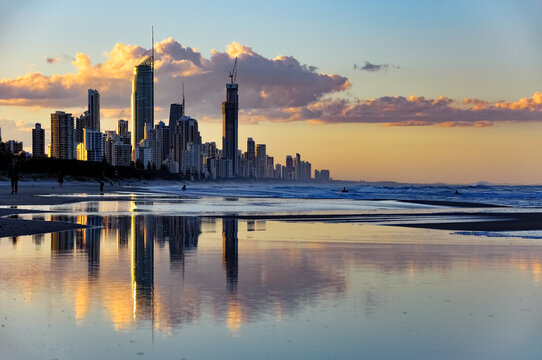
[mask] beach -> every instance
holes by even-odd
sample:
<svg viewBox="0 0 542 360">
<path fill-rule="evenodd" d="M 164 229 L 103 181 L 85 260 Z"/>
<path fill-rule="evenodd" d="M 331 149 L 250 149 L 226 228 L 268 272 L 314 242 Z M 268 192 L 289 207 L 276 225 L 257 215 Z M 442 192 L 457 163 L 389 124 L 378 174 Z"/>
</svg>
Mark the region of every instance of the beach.
<svg viewBox="0 0 542 360">
<path fill-rule="evenodd" d="M 212 214 L 193 212 L 186 212 L 190 216 L 207 215 L 221 217 L 225 215 L 247 220 L 336 221 L 379 223 L 396 226 L 461 231 L 521 231 L 542 230 L 542 212 L 530 211 L 514 211 L 514 207 L 460 200 L 394 199 L 397 203 L 427 206 L 433 212 L 391 210 L 367 212 L 363 207 L 334 207 L 332 201 L 322 205 L 321 211 L 309 211 L 313 209 L 318 209 L 317 205 L 312 204 L 289 212 L 276 204 L 266 205 L 263 212 L 254 206 L 254 202 L 242 204 L 233 210 L 219 205 Z M 0 183 L 0 200 L 0 237 L 37 234 L 81 228 L 85 224 L 57 221 L 23 220 L 12 215 L 40 212 L 44 210 L 31 210 L 34 205 L 36 209 L 48 205 L 52 206 L 79 202 L 98 201 L 125 201 L 127 194 L 134 192 L 140 201 L 151 197 L 169 202 L 179 198 L 189 199 L 213 196 L 213 194 L 195 191 L 172 193 L 163 190 L 182 186 L 179 182 L 165 181 L 137 181 L 107 182 L 103 194 L 99 192 L 99 183 L 68 181 L 60 188 L 57 182 L 46 181 L 44 182 L 20 182 L 18 194 L 9 194 L 10 185 L 6 182 Z M 235 194 L 225 192 L 223 204 L 242 198 L 242 190 L 236 190 Z M 378 209 L 380 204 L 384 204 L 389 199 L 368 199 Z M 255 194 L 248 189 L 247 194 L 248 198 L 259 199 L 267 197 L 259 194 Z M 253 211 L 238 211 L 245 206 Z M 242 185 L 236 185 L 236 189 L 244 189 Z M 471 219 L 475 214 L 477 221 Z M 205 190 L 205 185 L 199 185 Z M 421 206 L 420 210 L 427 210 Z"/>
<path fill-rule="evenodd" d="M 516 197 L 491 203 L 479 200 L 494 198 L 501 188 L 464 188 L 465 196 L 456 200 L 446 187 L 384 188 L 377 190 L 353 186 L 346 197 L 333 185 L 220 183 L 188 183 L 164 182 L 107 184 L 103 196 L 96 184 L 67 181 L 61 189 L 54 183 L 21 183 L 19 195 L 8 194 L 9 184 L 2 184 L 0 219 L 0 345 L 6 358 L 106 359 L 127 358 L 252 358 L 256 352 L 263 358 L 309 359 L 399 358 L 438 359 L 476 358 L 481 359 L 509 358 L 536 359 L 541 355 L 540 336 L 542 267 L 541 212 L 537 206 L 516 206 L 527 199 L 535 205 L 537 189 L 517 189 Z"/>
</svg>

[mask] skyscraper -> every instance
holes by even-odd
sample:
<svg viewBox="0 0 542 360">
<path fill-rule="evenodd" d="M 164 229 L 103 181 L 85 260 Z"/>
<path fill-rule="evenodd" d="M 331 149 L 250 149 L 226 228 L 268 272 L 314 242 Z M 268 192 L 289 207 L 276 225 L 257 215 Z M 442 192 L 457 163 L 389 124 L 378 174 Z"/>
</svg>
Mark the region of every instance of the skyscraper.
<svg viewBox="0 0 542 360">
<path fill-rule="evenodd" d="M 75 159 L 74 134 L 74 119 L 71 114 L 62 111 L 58 111 L 51 114 L 51 157 L 61 159 Z"/>
<path fill-rule="evenodd" d="M 226 84 L 227 96 L 226 101 L 222 103 L 223 123 L 223 157 L 227 160 L 231 160 L 233 171 L 233 176 L 238 176 L 238 84 L 234 83 L 237 61 L 236 59 L 233 71 L 230 73 L 231 83 Z"/>
<path fill-rule="evenodd" d="M 92 130 L 100 131 L 100 96 L 98 90 L 88 89 L 88 113 L 90 117 L 89 124 Z"/>
<path fill-rule="evenodd" d="M 172 153 L 172 157 L 181 167 L 182 161 L 182 151 L 187 150 L 188 148 L 188 144 L 191 143 L 198 145 L 202 143 L 200 134 L 198 128 L 198 124 L 197 120 L 192 118 L 188 116 L 183 116 L 182 118 L 176 121 L 173 129 L 169 129 L 173 132 Z"/>
<path fill-rule="evenodd" d="M 134 68 L 134 76 L 132 84 L 131 109 L 132 135 L 132 149 L 134 150 L 141 140 L 144 139 L 146 127 L 152 128 L 154 123 L 154 97 L 153 74 L 154 60 L 152 54 Z"/>
<path fill-rule="evenodd" d="M 255 157 L 255 141 L 251 138 L 249 137 L 247 140 L 247 159 L 250 160 L 254 161 Z"/>
<path fill-rule="evenodd" d="M 266 168 L 267 164 L 266 161 L 267 157 L 266 152 L 266 145 L 264 144 L 257 144 L 256 149 L 256 160 L 255 158 L 256 166 L 256 177 L 259 178 L 264 178 L 266 175 Z"/>
<path fill-rule="evenodd" d="M 41 124 L 36 122 L 34 130 L 33 128 L 32 131 L 32 153 L 33 157 L 44 157 L 45 155 L 45 130 L 41 128 Z"/>
</svg>

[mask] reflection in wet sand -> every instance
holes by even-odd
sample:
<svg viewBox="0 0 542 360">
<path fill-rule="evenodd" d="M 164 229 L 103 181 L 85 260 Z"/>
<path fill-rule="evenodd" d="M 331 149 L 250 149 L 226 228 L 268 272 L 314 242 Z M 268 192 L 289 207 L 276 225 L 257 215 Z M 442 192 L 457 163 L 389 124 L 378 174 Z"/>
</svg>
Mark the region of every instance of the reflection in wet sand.
<svg viewBox="0 0 542 360">
<path fill-rule="evenodd" d="M 503 302 L 499 308 L 476 319 L 481 333 L 495 326 L 495 314 L 504 315 L 511 328 L 517 329 L 510 311 L 520 309 L 539 314 L 533 302 L 540 297 L 529 292 L 540 283 L 542 269 L 542 247 L 532 243 L 521 244 L 445 242 L 451 235 L 442 232 L 413 229 L 387 228 L 354 224 L 288 223 L 260 220 L 253 222 L 228 217 L 217 219 L 175 216 L 153 216 L 134 213 L 130 216 L 78 216 L 77 221 L 92 226 L 85 229 L 38 236 L 0 240 L 0 272 L 3 277 L 0 289 L 0 309 L 11 307 L 35 312 L 35 323 L 28 325 L 42 331 L 44 314 L 58 322 L 55 331 L 62 333 L 72 325 L 82 330 L 90 325 L 119 332 L 138 333 L 143 339 L 156 331 L 173 338 L 181 331 L 204 331 L 222 326 L 233 336 L 243 336 L 251 325 L 269 321 L 297 334 L 295 324 L 301 320 L 316 323 L 307 327 L 331 336 L 341 332 L 345 337 L 381 331 L 397 338 L 408 338 L 400 320 L 392 316 L 420 315 L 411 324 L 422 322 L 422 328 L 432 328 L 431 319 L 480 315 L 496 297 L 525 294 L 521 304 Z M 370 242 L 342 241 L 345 233 L 374 239 Z M 343 317 L 344 327 L 331 326 L 334 316 Z M 26 303 L 16 303 L 18 294 L 22 294 Z M 427 341 L 440 341 L 429 333 Z M 426 309 L 433 311 L 433 317 L 424 315 Z M 59 220 L 68 221 L 74 219 L 63 215 Z M 401 243 L 405 237 L 412 237 L 413 241 Z M 388 238 L 389 242 L 377 241 L 380 237 Z M 32 260 L 32 270 L 24 265 Z M 350 346 L 362 340 L 360 335 Z M 439 323 L 440 329 L 449 325 Z"/>
</svg>

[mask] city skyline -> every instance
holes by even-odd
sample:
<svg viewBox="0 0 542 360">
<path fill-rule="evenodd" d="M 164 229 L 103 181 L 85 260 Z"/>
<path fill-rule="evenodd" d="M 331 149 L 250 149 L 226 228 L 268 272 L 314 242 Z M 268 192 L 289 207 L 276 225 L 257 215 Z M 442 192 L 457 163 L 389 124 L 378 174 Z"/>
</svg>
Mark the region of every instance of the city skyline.
<svg viewBox="0 0 542 360">
<path fill-rule="evenodd" d="M 239 135 L 243 149 L 244 139 L 252 137 L 267 145 L 270 152 L 280 159 L 297 152 L 312 160 L 314 167 L 331 169 L 334 178 L 353 180 L 468 183 L 479 182 L 542 184 L 542 170 L 536 163 L 542 152 L 542 97 L 539 86 L 542 76 L 535 65 L 541 57 L 542 50 L 535 40 L 542 29 L 532 16 L 541 8 L 534 2 L 527 2 L 522 9 L 507 1 L 476 3 L 432 4 L 422 1 L 403 5 L 394 1 L 384 5 L 347 2 L 339 3 L 353 8 L 364 22 L 361 26 L 344 12 L 316 3 L 309 12 L 316 16 L 313 20 L 299 19 L 319 41 L 296 32 L 289 38 L 258 40 L 257 34 L 245 35 L 241 30 L 224 35 L 213 24 L 198 32 L 176 30 L 166 15 L 151 17 L 157 26 L 156 58 L 156 121 L 167 122 L 169 106 L 179 99 L 179 83 L 185 82 L 192 115 L 198 119 L 200 130 L 206 140 L 221 144 L 220 103 L 223 98 L 222 84 L 233 58 L 238 56 L 240 90 Z M 50 49 L 31 47 L 20 54 L 35 54 L 18 63 L 2 57 L 4 66 L 0 73 L 0 122 L 4 139 L 24 140 L 25 150 L 30 151 L 31 128 L 36 121 L 47 126 L 49 113 L 61 110 L 77 115 L 83 112 L 87 88 L 96 88 L 102 96 L 102 129 L 114 129 L 116 120 L 129 118 L 125 89 L 129 86 L 134 63 L 150 47 L 145 40 L 150 23 L 128 36 L 125 30 L 116 29 L 106 38 L 98 36 L 83 46 L 67 35 Z M 247 22 L 257 28 L 256 18 L 269 34 L 280 34 L 292 27 L 287 14 L 283 29 L 274 28 L 259 15 L 261 8 Z M 341 30 L 315 27 L 314 22 L 325 15 L 330 22 L 344 16 Z M 12 20 L 3 24 L 20 39 L 26 35 Z M 17 16 L 24 8 L 32 20 L 35 10 L 13 5 L 7 9 Z M 334 35 L 348 30 L 360 36 L 330 41 Z M 212 19 L 222 8 L 218 6 L 204 15 Z M 388 14 L 379 18 L 380 26 L 370 19 L 371 14 Z M 197 6 L 189 5 L 187 11 L 193 15 L 197 14 Z M 118 11 L 122 3 L 111 4 L 111 12 Z M 58 29 L 53 27 L 43 36 L 53 36 Z M 12 40 L 2 36 L 2 41 L 17 48 Z"/>
</svg>

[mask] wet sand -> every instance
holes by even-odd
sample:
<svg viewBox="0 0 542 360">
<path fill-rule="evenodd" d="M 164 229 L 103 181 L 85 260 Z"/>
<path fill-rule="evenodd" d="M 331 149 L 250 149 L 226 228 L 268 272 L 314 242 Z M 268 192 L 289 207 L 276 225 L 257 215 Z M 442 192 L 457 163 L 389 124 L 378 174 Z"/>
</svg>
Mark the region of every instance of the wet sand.
<svg viewBox="0 0 542 360">
<path fill-rule="evenodd" d="M 377 223 L 384 225 L 458 231 L 517 231 L 542 230 L 542 213 L 527 213 L 515 212 L 497 213 L 473 212 L 472 208 L 498 208 L 503 206 L 465 202 L 410 200 L 396 200 L 402 202 L 439 206 L 457 209 L 453 212 L 440 212 L 428 214 L 405 213 L 389 214 L 322 214 L 268 215 L 238 215 L 224 216 L 242 219 L 258 219 L 292 221 L 356 222 Z M 24 220 L 8 217 L 12 215 L 31 212 L 27 210 L 18 209 L 17 205 L 53 205 L 92 200 L 109 201 L 127 199 L 113 195 L 118 192 L 135 191 L 147 191 L 148 182 L 126 182 L 114 184 L 106 183 L 104 190 L 109 196 L 103 197 L 99 191 L 99 184 L 95 183 L 75 182 L 67 182 L 60 188 L 56 182 L 48 182 L 25 182 L 19 184 L 19 193 L 14 195 L 10 194 L 10 185 L 6 182 L 0 182 L 0 206 L 9 206 L 9 208 L 0 208 L 0 237 L 27 235 L 69 230 L 84 227 L 73 223 L 31 220 Z M 86 196 L 68 196 L 71 194 L 86 194 Z M 64 196 L 41 196 L 55 194 Z M 158 182 L 152 182 L 151 185 L 158 185 Z M 458 208 L 465 208 L 464 212 Z"/>
<path fill-rule="evenodd" d="M 84 193 L 89 195 L 90 197 L 94 196 L 102 200 L 99 190 L 99 184 L 94 183 L 72 182 L 65 182 L 61 189 L 56 182 L 20 182 L 18 194 L 11 194 L 11 187 L 9 183 L 5 182 L 0 182 L 0 206 L 9 206 L 9 208 L 0 208 L 0 237 L 29 235 L 70 230 L 85 227 L 85 226 L 67 222 L 28 220 L 22 220 L 15 217 L 8 217 L 12 215 L 39 211 L 33 211 L 18 209 L 17 205 L 53 205 L 77 202 L 88 200 L 88 197 L 52 196 L 43 196 L 41 195 L 60 194 L 58 195 L 69 194 Z M 123 186 L 107 184 L 104 190 L 108 192 L 113 192 L 122 190 L 126 190 Z M 108 197 L 107 200 L 115 200 L 115 197 Z"/>
</svg>

